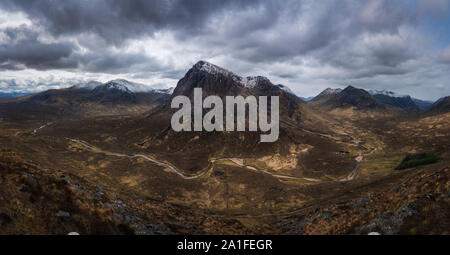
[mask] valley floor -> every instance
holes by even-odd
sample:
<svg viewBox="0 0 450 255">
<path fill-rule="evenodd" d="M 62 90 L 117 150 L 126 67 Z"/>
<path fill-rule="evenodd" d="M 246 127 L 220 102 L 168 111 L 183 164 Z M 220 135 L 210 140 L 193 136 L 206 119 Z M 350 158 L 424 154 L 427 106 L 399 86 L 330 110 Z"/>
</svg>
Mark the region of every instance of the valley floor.
<svg viewBox="0 0 450 255">
<path fill-rule="evenodd" d="M 318 136 L 321 140 L 312 140 L 316 144 L 334 142 L 342 155 L 343 163 L 336 164 L 336 170 L 321 175 L 313 170 L 301 171 L 287 170 L 269 162 L 281 161 L 284 167 L 291 157 L 280 155 L 269 158 L 241 155 L 210 158 L 197 170 L 186 168 L 170 155 L 142 149 L 136 144 L 123 144 L 118 133 L 114 134 L 96 127 L 96 122 L 83 122 L 83 130 L 66 123 L 18 122 L 0 122 L 0 226 L 0 234 L 63 234 L 74 231 L 83 234 L 193 234 L 197 233 L 212 234 L 365 234 L 375 231 L 384 234 L 449 234 L 450 228 L 449 202 L 450 192 L 449 152 L 450 116 L 446 115 L 399 122 L 383 120 L 382 125 L 372 120 L 363 120 L 356 124 L 350 120 L 342 121 L 343 127 L 336 127 L 335 133 L 326 133 L 309 128 L 285 127 L 294 140 Z M 441 160 L 437 163 L 400 171 L 394 169 L 408 152 L 436 152 Z M 303 169 L 314 167 L 333 168 L 333 159 L 318 159 L 312 163 L 298 161 L 296 165 L 307 164 Z M 293 150 L 300 155 L 311 148 L 299 146 Z"/>
</svg>

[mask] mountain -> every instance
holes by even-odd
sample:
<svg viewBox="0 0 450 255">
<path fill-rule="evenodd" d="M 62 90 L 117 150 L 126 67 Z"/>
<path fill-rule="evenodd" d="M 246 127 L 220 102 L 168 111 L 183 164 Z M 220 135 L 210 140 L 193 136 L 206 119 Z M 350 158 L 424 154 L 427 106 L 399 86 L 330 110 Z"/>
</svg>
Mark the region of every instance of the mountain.
<svg viewBox="0 0 450 255">
<path fill-rule="evenodd" d="M 426 101 L 414 98 L 408 95 L 399 95 L 394 92 L 386 90 L 368 90 L 358 89 L 350 86 L 345 89 L 334 89 L 328 88 L 322 92 L 312 100 L 311 104 L 317 107 L 325 108 L 325 110 L 333 108 L 343 108 L 354 107 L 358 110 L 398 110 L 410 112 L 417 112 L 425 110 L 431 107 L 431 102 Z"/>
<path fill-rule="evenodd" d="M 398 97 L 394 97 L 382 94 L 377 94 L 373 95 L 373 97 L 383 104 L 386 105 L 390 106 L 409 110 L 417 111 L 421 110 L 419 108 L 410 96 Z"/>
<path fill-rule="evenodd" d="M 386 90 L 369 90 L 368 92 L 373 95 L 377 97 L 380 101 L 384 101 L 384 103 L 397 107 L 402 108 L 406 108 L 423 111 L 428 109 L 432 106 L 433 102 L 414 98 L 408 95 L 400 95 L 394 92 Z"/>
<path fill-rule="evenodd" d="M 150 110 L 166 101 L 170 96 L 171 90 L 159 90 L 140 84 L 134 83 L 124 80 L 115 80 L 104 83 L 93 81 L 76 85 L 72 87 L 63 89 L 50 90 L 10 100 L 0 105 L 0 112 L 7 113 L 8 117 L 18 119 L 44 119 L 67 118 L 86 116 L 101 116 L 142 113 Z"/>
<path fill-rule="evenodd" d="M 194 65 L 178 83 L 173 93 L 172 97 L 182 95 L 192 98 L 193 94 L 194 88 L 202 88 L 203 94 L 204 96 L 217 95 L 222 97 L 227 96 L 243 95 L 248 94 L 248 90 L 267 81 L 266 77 L 251 77 L 243 78 L 225 69 L 204 61 L 200 61 Z"/>
<path fill-rule="evenodd" d="M 314 100 L 319 100 L 319 99 L 335 95 L 343 91 L 341 90 L 343 89 L 338 88 L 338 89 L 327 88 L 318 95 L 315 97 L 311 99 Z"/>
<path fill-rule="evenodd" d="M 349 86 L 337 94 L 337 98 L 336 102 L 338 107 L 341 106 L 341 107 L 352 106 L 356 107 L 359 109 L 366 109 L 383 108 L 381 104 L 375 100 L 366 90 L 356 88 L 352 86 Z"/>
<path fill-rule="evenodd" d="M 228 70 L 205 61 L 200 61 L 194 65 L 178 83 L 174 91 L 173 96 L 181 95 L 190 96 L 192 93 L 194 88 L 202 88 L 204 95 L 232 96 L 252 94 L 258 94 L 258 92 L 272 92 L 276 94 L 289 94 L 290 96 L 295 95 L 289 88 L 283 85 L 273 85 L 268 78 L 261 76 L 254 76 L 242 77 Z"/>
<path fill-rule="evenodd" d="M 352 86 L 347 86 L 344 90 L 336 89 L 326 89 L 315 98 L 312 101 L 313 105 L 321 107 L 325 109 L 354 107 L 358 110 L 379 109 L 384 109 L 384 106 L 365 90 L 356 88 Z"/>
<path fill-rule="evenodd" d="M 448 97 L 444 97 L 435 102 L 432 106 L 427 112 L 435 114 L 441 114 L 445 113 L 450 112 L 450 96 L 446 96 Z"/>
<path fill-rule="evenodd" d="M 394 92 L 386 90 L 369 90 L 368 92 L 372 95 L 379 101 L 384 104 L 390 106 L 404 109 L 412 111 L 420 111 L 425 109 L 431 105 L 427 102 L 422 100 L 413 98 L 408 95 L 399 95 Z"/>
<path fill-rule="evenodd" d="M 188 96 L 192 101 L 193 97 L 194 88 L 202 88 L 203 97 L 214 95 L 221 97 L 225 103 L 226 96 L 247 96 L 251 95 L 258 96 L 280 96 L 280 114 L 286 118 L 299 120 L 301 115 L 299 109 L 304 102 L 299 98 L 287 87 L 283 85 L 274 85 L 268 78 L 261 76 L 254 76 L 242 77 L 228 70 L 205 61 L 200 61 L 194 65 L 178 83 L 172 95 L 172 98 L 179 95 Z M 167 102 L 165 106 L 159 111 L 174 112 L 170 108 L 170 102 Z"/>
<path fill-rule="evenodd" d="M 121 122 L 120 128 L 109 131 L 115 137 L 121 134 L 121 145 L 128 144 L 127 148 L 136 145 L 147 154 L 157 154 L 163 159 L 172 163 L 189 174 L 196 174 L 209 165 L 211 158 L 235 157 L 250 158 L 258 162 L 264 157 L 277 157 L 272 162 L 278 169 L 284 166 L 299 175 L 296 161 L 304 146 L 310 146 L 315 149 L 306 155 L 302 167 L 303 174 L 312 176 L 322 174 L 314 171 L 315 165 L 323 164 L 317 158 L 333 158 L 334 167 L 326 170 L 332 176 L 346 168 L 354 162 L 351 158 L 335 153 L 343 149 L 333 141 L 319 135 L 312 135 L 301 128 L 331 133 L 325 119 L 306 106 L 305 102 L 291 92 L 286 86 L 273 84 L 268 78 L 261 76 L 242 77 L 228 70 L 205 61 L 200 61 L 187 71 L 184 77 L 180 79 L 171 97 L 185 96 L 193 100 L 194 88 L 202 88 L 203 97 L 214 95 L 222 98 L 225 105 L 227 96 L 279 96 L 280 110 L 280 120 L 278 140 L 272 143 L 261 143 L 261 135 L 266 132 L 249 132 L 247 127 L 245 132 L 229 132 L 223 131 L 175 132 L 171 127 L 171 118 L 178 109 L 171 109 L 171 100 L 148 112 L 145 118 L 138 117 Z M 308 145 L 304 144 L 303 139 L 307 140 Z M 112 127 L 117 125 L 107 124 Z M 107 126 L 102 124 L 98 126 Z"/>
<path fill-rule="evenodd" d="M 425 111 L 423 110 L 427 110 L 431 108 L 433 104 L 433 102 L 419 99 L 413 98 L 412 99 L 420 110 Z"/>
</svg>

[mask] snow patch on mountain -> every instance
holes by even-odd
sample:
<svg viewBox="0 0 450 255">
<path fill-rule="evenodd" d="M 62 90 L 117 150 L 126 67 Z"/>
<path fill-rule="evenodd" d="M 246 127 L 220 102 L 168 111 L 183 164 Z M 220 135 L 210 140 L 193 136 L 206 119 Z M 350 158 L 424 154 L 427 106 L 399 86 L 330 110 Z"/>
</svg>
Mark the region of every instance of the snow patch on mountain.
<svg viewBox="0 0 450 255">
<path fill-rule="evenodd" d="M 324 90 L 321 94 L 322 95 L 328 95 L 337 94 L 343 91 L 341 90 L 343 89 L 338 88 L 336 89 L 328 88 Z"/>
<path fill-rule="evenodd" d="M 149 86 L 143 84 L 131 82 L 123 79 L 119 79 L 108 82 L 107 84 L 111 84 L 114 88 L 119 89 L 125 91 L 130 91 L 134 93 L 143 92 L 153 92 L 156 90 L 155 89 Z"/>
<path fill-rule="evenodd" d="M 75 85 L 76 88 L 83 88 L 92 90 L 100 86 L 105 86 L 109 89 L 113 89 L 122 91 L 126 93 L 148 93 L 155 92 L 153 93 L 172 94 L 174 89 L 175 88 L 163 89 L 155 89 L 150 86 L 138 83 L 131 82 L 123 79 L 118 79 L 110 81 L 105 83 L 101 83 L 96 81 L 91 81 Z"/>
<path fill-rule="evenodd" d="M 104 84 L 101 83 L 96 81 L 90 81 L 88 82 L 87 82 L 75 85 L 76 88 L 80 88 L 91 89 L 91 90 L 96 88 L 97 87 Z"/>
<path fill-rule="evenodd" d="M 275 85 L 284 91 L 290 94 L 295 95 L 295 94 L 291 89 L 286 86 L 279 84 L 280 85 Z"/>
<path fill-rule="evenodd" d="M 205 61 L 199 61 L 194 67 L 201 71 L 203 71 L 214 75 L 221 74 L 227 76 L 235 76 L 240 77 L 238 76 L 232 72 L 220 67 Z"/>
<path fill-rule="evenodd" d="M 164 89 L 156 89 L 155 91 L 162 94 L 166 94 L 170 95 L 173 94 L 173 93 L 175 89 L 175 87 L 170 87 L 172 88 Z"/>
<path fill-rule="evenodd" d="M 194 65 L 194 68 L 200 71 L 206 72 L 213 75 L 216 75 L 220 74 L 225 76 L 230 77 L 236 82 L 241 84 L 242 86 L 250 88 L 254 88 L 255 87 L 262 82 L 267 81 L 269 81 L 269 79 L 265 77 L 261 76 L 254 76 L 242 77 L 230 71 L 218 66 L 205 61 L 199 61 L 198 63 Z"/>
<path fill-rule="evenodd" d="M 132 93 L 136 92 L 134 88 L 132 89 L 135 91 L 131 91 L 128 87 L 129 85 L 131 88 L 130 84 L 126 85 L 128 82 L 124 80 L 119 80 L 115 81 L 111 81 L 105 84 L 104 86 L 109 90 L 117 90 L 121 91 L 125 93 L 134 94 Z"/>
<path fill-rule="evenodd" d="M 244 78 L 240 77 L 240 81 L 239 82 L 245 87 L 253 88 L 255 87 L 262 82 L 270 82 L 268 78 L 261 76 L 249 76 Z"/>
</svg>

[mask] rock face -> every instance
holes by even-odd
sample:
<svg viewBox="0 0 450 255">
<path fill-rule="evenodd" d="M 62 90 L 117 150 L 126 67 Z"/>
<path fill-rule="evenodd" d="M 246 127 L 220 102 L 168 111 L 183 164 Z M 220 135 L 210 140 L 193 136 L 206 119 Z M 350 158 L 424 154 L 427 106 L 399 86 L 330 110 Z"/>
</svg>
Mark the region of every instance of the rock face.
<svg viewBox="0 0 450 255">
<path fill-rule="evenodd" d="M 277 86 L 271 83 L 268 78 L 261 76 L 256 76 L 242 77 L 232 72 L 220 67 L 204 61 L 200 61 L 194 65 L 178 83 L 174 91 L 173 96 L 181 95 L 192 96 L 194 88 L 202 88 L 203 92 L 203 95 L 234 96 L 242 95 L 243 96 L 253 94 L 264 94 L 260 92 L 266 91 L 268 92 L 272 90 L 283 92 L 287 91 L 286 87 L 282 85 Z"/>
<path fill-rule="evenodd" d="M 194 88 L 202 88 L 203 94 L 205 96 L 211 95 L 230 96 L 240 95 L 245 89 L 243 85 L 238 81 L 242 78 L 231 72 L 206 62 L 200 61 L 192 67 L 178 83 L 173 93 L 172 97 L 183 95 L 192 98 L 193 94 Z"/>
<path fill-rule="evenodd" d="M 300 115 L 295 115 L 303 101 L 299 98 L 287 87 L 283 85 L 274 85 L 268 78 L 261 76 L 256 76 L 242 77 L 232 72 L 220 67 L 204 61 L 200 61 L 194 65 L 178 83 L 171 98 L 181 95 L 189 97 L 192 101 L 193 97 L 194 88 L 202 88 L 203 97 L 214 95 L 221 97 L 224 101 L 226 96 L 241 96 L 245 97 L 250 95 L 259 96 L 280 96 L 280 114 L 290 118 L 300 118 Z M 170 107 L 170 102 L 163 108 L 166 112 Z"/>
</svg>

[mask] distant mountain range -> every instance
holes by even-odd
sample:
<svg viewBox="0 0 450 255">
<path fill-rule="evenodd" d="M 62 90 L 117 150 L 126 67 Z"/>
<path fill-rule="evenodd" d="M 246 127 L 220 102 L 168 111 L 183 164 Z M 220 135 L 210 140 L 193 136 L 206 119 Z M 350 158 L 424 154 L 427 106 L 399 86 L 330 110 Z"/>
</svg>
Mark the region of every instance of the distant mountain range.
<svg viewBox="0 0 450 255">
<path fill-rule="evenodd" d="M 377 97 L 381 100 L 388 100 L 384 102 L 389 103 L 390 100 L 392 105 L 403 105 L 403 107 L 408 108 L 408 107 L 412 108 L 417 107 L 421 110 L 427 110 L 432 107 L 433 102 L 431 101 L 423 100 L 411 97 L 412 96 L 406 95 L 399 95 L 396 93 L 391 91 L 383 90 L 369 90 L 368 92 L 373 95 Z M 389 97 L 390 99 L 386 98 Z"/>
<path fill-rule="evenodd" d="M 280 95 L 281 113 L 290 118 L 299 119 L 301 114 L 298 106 L 304 103 L 325 109 L 353 107 L 359 110 L 376 110 L 399 109 L 411 112 L 430 112 L 434 113 L 446 111 L 446 99 L 444 98 L 435 103 L 414 98 L 408 95 L 399 95 L 393 92 L 385 90 L 366 90 L 349 86 L 344 89 L 326 89 L 315 97 L 304 98 L 296 96 L 288 87 L 280 84 L 276 85 L 264 76 L 254 76 L 242 77 L 228 70 L 205 61 L 198 61 L 178 83 L 177 88 L 165 89 L 155 89 L 149 86 L 120 79 L 102 83 L 95 81 L 81 83 L 69 88 L 63 89 L 50 90 L 34 94 L 20 93 L 0 93 L 2 108 L 14 108 L 7 113 L 15 112 L 21 115 L 25 113 L 33 113 L 27 116 L 48 113 L 45 115 L 66 115 L 70 117 L 77 116 L 92 116 L 115 115 L 135 113 L 142 113 L 158 107 L 169 108 L 169 98 L 178 95 L 184 95 L 192 97 L 193 87 L 201 87 L 205 96 L 210 95 L 218 95 L 222 97 L 234 95 Z"/>
<path fill-rule="evenodd" d="M 70 88 L 50 90 L 38 93 L 7 100 L 0 106 L 0 112 L 11 118 L 19 119 L 23 118 L 28 119 L 78 118 L 77 117 L 118 115 L 125 114 L 136 114 L 148 111 L 160 104 L 169 98 L 172 91 L 171 89 L 156 89 L 140 84 L 134 83 L 124 80 L 114 80 L 106 83 L 102 83 L 93 81 L 76 85 Z"/>
<path fill-rule="evenodd" d="M 142 84 L 132 82 L 122 79 L 117 79 L 105 83 L 101 83 L 96 81 L 91 81 L 84 83 L 78 84 L 73 87 L 83 89 L 89 89 L 94 90 L 102 87 L 109 90 L 116 90 L 124 92 L 129 94 L 136 93 L 159 93 L 170 94 L 173 92 L 173 88 L 167 89 L 155 89 L 150 86 Z"/>
<path fill-rule="evenodd" d="M 357 109 L 362 110 L 373 109 L 371 110 L 380 109 L 395 108 L 410 111 L 414 111 L 418 112 L 423 111 L 427 111 L 433 107 L 433 102 L 417 99 L 407 95 L 399 95 L 393 92 L 384 90 L 371 90 L 367 91 L 363 89 L 359 89 L 352 86 L 349 86 L 343 90 L 341 89 L 333 89 L 329 88 L 325 90 L 311 100 L 313 105 L 329 108 L 337 107 L 339 108 L 354 107 Z"/>
</svg>

